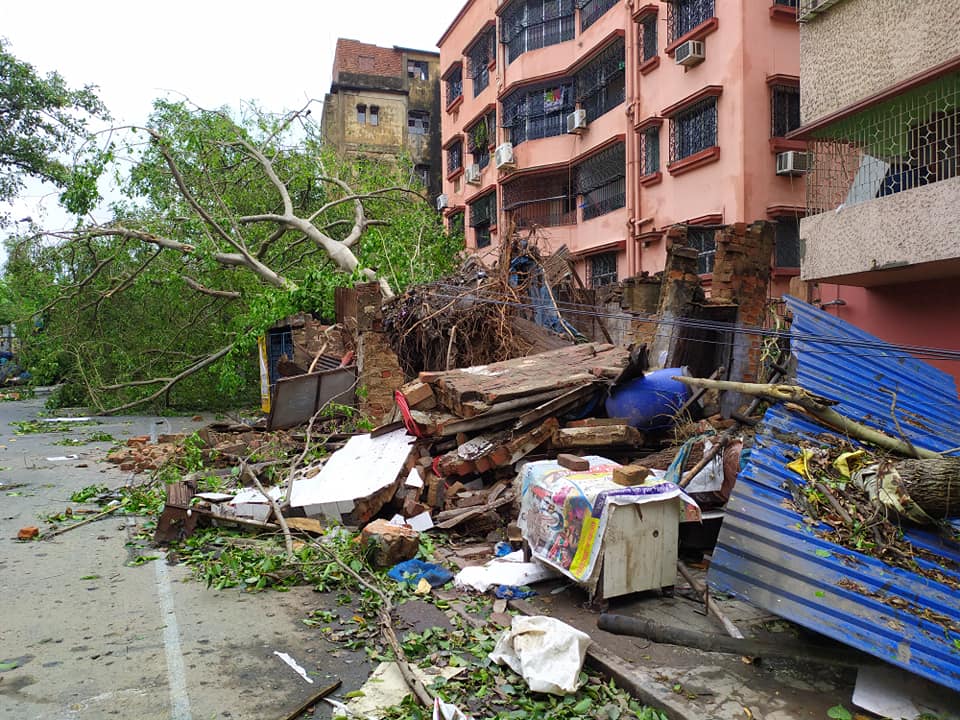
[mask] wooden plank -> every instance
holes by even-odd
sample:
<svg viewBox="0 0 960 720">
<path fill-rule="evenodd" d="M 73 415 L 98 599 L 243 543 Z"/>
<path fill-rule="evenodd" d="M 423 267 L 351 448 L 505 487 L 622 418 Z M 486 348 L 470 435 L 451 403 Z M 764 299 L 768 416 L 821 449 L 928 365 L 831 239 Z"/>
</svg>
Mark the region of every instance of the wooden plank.
<svg viewBox="0 0 960 720">
<path fill-rule="evenodd" d="M 514 426 L 516 430 L 530 425 L 546 417 L 557 414 L 561 411 L 567 411 L 571 405 L 576 405 L 583 401 L 597 389 L 590 383 L 567 392 L 554 399 L 542 404 L 520 416 Z"/>
<path fill-rule="evenodd" d="M 606 511 L 610 513 L 603 541 L 602 595 L 606 599 L 641 591 L 675 585 L 679 526 L 679 499 L 645 503 L 638 505 L 609 505 Z"/>
</svg>

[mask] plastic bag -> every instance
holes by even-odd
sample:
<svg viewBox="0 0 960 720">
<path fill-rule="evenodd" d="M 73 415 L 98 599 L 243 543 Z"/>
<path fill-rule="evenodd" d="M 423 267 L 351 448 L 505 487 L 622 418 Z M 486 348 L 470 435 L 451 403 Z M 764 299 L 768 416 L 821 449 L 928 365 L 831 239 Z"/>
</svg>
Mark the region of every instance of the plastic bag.
<svg viewBox="0 0 960 720">
<path fill-rule="evenodd" d="M 513 618 L 511 627 L 501 635 L 494 650 L 489 656 L 492 661 L 506 665 L 523 677 L 531 691 L 563 695 L 575 692 L 580 685 L 579 677 L 586 653 L 591 640 L 588 635 L 556 619 L 543 616 L 526 617 L 518 616 Z"/>
</svg>

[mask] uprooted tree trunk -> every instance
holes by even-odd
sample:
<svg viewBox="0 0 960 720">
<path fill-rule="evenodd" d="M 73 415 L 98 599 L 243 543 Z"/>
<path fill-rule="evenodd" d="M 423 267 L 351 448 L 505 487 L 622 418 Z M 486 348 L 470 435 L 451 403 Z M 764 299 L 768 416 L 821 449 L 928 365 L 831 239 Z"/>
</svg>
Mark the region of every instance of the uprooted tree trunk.
<svg viewBox="0 0 960 720">
<path fill-rule="evenodd" d="M 843 416 L 832 408 L 840 402 L 814 394 L 801 387 L 792 385 L 752 383 L 714 380 L 678 376 L 673 379 L 694 387 L 705 387 L 709 389 L 726 390 L 764 398 L 770 401 L 795 404 L 812 415 L 825 424 L 850 436 L 904 456 L 937 459 L 943 458 L 939 453 L 916 447 L 908 441 L 895 438 Z"/>
</svg>

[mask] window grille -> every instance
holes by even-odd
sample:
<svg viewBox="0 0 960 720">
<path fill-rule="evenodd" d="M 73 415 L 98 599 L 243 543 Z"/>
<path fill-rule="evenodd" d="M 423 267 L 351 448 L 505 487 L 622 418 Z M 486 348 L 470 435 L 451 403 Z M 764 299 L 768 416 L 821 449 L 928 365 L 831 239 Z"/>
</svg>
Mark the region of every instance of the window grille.
<svg viewBox="0 0 960 720">
<path fill-rule="evenodd" d="M 788 7 L 797 8 L 799 3 L 798 0 L 774 0 L 774 4 Z"/>
<path fill-rule="evenodd" d="M 461 169 L 463 165 L 463 146 L 462 141 L 458 141 L 447 149 L 447 173 L 451 174 Z"/>
<path fill-rule="evenodd" d="M 589 220 L 625 206 L 625 182 L 626 168 L 625 147 L 624 143 L 619 143 L 587 159 L 576 168 L 576 180 L 577 192 L 583 196 L 582 208 L 584 221 Z"/>
<path fill-rule="evenodd" d="M 428 112 L 412 110 L 408 112 L 408 133 L 416 135 L 425 135 L 429 134 L 430 124 L 430 117 Z"/>
<path fill-rule="evenodd" d="M 620 38 L 605 49 L 575 76 L 576 101 L 586 110 L 588 120 L 596 119 L 623 103 L 625 99 L 625 42 Z"/>
<path fill-rule="evenodd" d="M 815 132 L 808 148 L 812 153 L 812 168 L 807 174 L 807 209 L 809 214 L 820 213 L 913 189 L 960 175 L 960 72 L 942 77 L 843 119 Z"/>
<path fill-rule="evenodd" d="M 717 101 L 715 97 L 711 97 L 699 102 L 675 115 L 670 121 L 670 162 L 677 161 L 714 146 L 717 144 Z"/>
<path fill-rule="evenodd" d="M 657 15 L 649 15 L 640 23 L 641 61 L 644 62 L 650 60 L 656 56 L 658 51 L 657 44 L 658 40 L 657 25 Z"/>
<path fill-rule="evenodd" d="M 489 165 L 490 155 L 490 146 L 495 144 L 496 132 L 496 115 L 495 110 L 490 112 L 466 131 L 467 139 L 467 149 L 471 154 L 474 163 L 482 169 Z"/>
<path fill-rule="evenodd" d="M 799 219 L 794 217 L 785 217 L 777 219 L 775 233 L 775 266 L 782 268 L 800 268 L 800 250 Z"/>
<path fill-rule="evenodd" d="M 448 106 L 462 96 L 463 92 L 462 68 L 458 67 L 450 73 L 446 81 L 446 86 L 447 94 L 446 98 Z"/>
<path fill-rule="evenodd" d="M 587 264 L 587 268 L 589 276 L 587 283 L 590 287 L 595 289 L 618 282 L 617 265 L 617 252 L 610 252 L 591 256 Z"/>
<path fill-rule="evenodd" d="M 669 39 L 671 43 L 681 37 L 701 24 L 714 17 L 714 0 L 670 0 L 667 5 L 667 22 L 669 30 Z"/>
<path fill-rule="evenodd" d="M 371 105 L 369 108 L 369 124 L 373 126 L 379 126 L 379 106 Z"/>
<path fill-rule="evenodd" d="M 771 89 L 771 125 L 773 137 L 784 137 L 790 132 L 800 127 L 800 87 L 794 86 L 773 85 Z"/>
<path fill-rule="evenodd" d="M 510 129 L 510 140 L 515 146 L 525 141 L 564 134 L 566 130 L 566 116 L 575 108 L 573 85 L 572 81 L 562 81 L 534 89 L 520 88 L 504 99 L 502 125 Z"/>
<path fill-rule="evenodd" d="M 361 104 L 356 106 L 357 116 L 357 124 L 365 124 L 366 120 L 366 105 Z"/>
<path fill-rule="evenodd" d="M 587 29 L 604 15 L 608 11 L 617 4 L 617 0 L 577 0 L 577 5 L 580 10 L 580 27 L 581 33 Z"/>
<path fill-rule="evenodd" d="M 698 252 L 698 274 L 708 274 L 713 272 L 716 250 L 715 230 L 711 228 L 701 228 L 694 226 L 687 226 L 687 246 L 697 250 Z"/>
<path fill-rule="evenodd" d="M 474 232 L 476 248 L 488 247 L 491 242 L 490 227 L 496 224 L 496 192 L 492 192 L 469 205 L 470 215 L 469 223 Z"/>
<path fill-rule="evenodd" d="M 496 58 L 496 29 L 492 27 L 477 38 L 467 51 L 468 72 L 472 80 L 474 97 L 478 96 L 489 84 L 489 68 Z"/>
<path fill-rule="evenodd" d="M 503 207 L 518 228 L 528 228 L 536 226 L 549 227 L 576 224 L 576 198 L 572 190 L 568 173 L 521 178 L 503 185 Z"/>
<path fill-rule="evenodd" d="M 650 175 L 660 171 L 660 148 L 659 127 L 652 127 L 643 131 L 640 136 L 641 152 L 641 166 L 643 175 Z"/>
<path fill-rule="evenodd" d="M 500 41 L 507 47 L 507 64 L 511 63 L 525 52 L 574 39 L 574 13 L 573 0 L 515 0 L 502 14 L 501 20 Z"/>
</svg>

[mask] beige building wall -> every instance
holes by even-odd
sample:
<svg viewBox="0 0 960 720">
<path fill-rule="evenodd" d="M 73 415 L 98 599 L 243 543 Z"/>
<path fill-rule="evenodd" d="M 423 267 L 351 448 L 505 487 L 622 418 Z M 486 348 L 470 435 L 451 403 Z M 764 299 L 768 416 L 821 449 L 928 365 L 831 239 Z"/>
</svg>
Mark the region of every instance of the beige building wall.
<svg viewBox="0 0 960 720">
<path fill-rule="evenodd" d="M 960 0 L 839 0 L 835 5 L 801 25 L 801 122 L 806 124 L 886 89 L 960 54 Z"/>
</svg>

